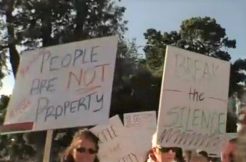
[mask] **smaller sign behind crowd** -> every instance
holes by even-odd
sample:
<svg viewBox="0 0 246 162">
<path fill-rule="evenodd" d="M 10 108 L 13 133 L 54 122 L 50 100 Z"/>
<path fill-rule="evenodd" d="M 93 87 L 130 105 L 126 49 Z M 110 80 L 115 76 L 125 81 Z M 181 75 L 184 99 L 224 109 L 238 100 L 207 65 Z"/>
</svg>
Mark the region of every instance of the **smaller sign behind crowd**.
<svg viewBox="0 0 246 162">
<path fill-rule="evenodd" d="M 126 131 L 125 137 L 128 138 L 136 138 L 134 139 L 133 139 L 136 144 L 137 147 L 138 145 L 138 150 L 147 150 L 151 148 L 152 135 L 153 135 L 156 130 L 156 112 L 154 111 L 146 111 L 144 112 L 139 112 L 129 113 L 125 113 L 123 117 L 124 117 L 124 125 L 126 129 L 125 133 Z M 132 133 L 127 133 L 127 132 L 131 132 Z"/>
<path fill-rule="evenodd" d="M 118 115 L 117 115 L 110 118 L 108 123 L 102 124 L 100 124 L 92 128 L 91 131 L 98 137 L 100 141 L 99 148 L 99 154 L 100 160 L 101 162 L 116 161 L 118 160 L 120 156 L 124 154 L 123 151 L 127 151 L 122 148 L 121 137 L 124 131 L 124 127 Z"/>
<path fill-rule="evenodd" d="M 148 151 L 152 148 L 152 142 L 151 144 L 153 134 L 156 130 L 156 112 L 154 111 L 145 111 L 143 112 L 125 113 L 123 117 L 124 117 L 124 121 L 125 131 L 124 136 L 125 142 L 122 142 L 125 144 L 130 143 L 127 145 L 131 144 L 132 152 L 134 152 L 140 161 L 145 161 L 146 155 Z"/>
<path fill-rule="evenodd" d="M 110 118 L 108 123 L 104 124 L 98 125 L 90 129 L 94 133 L 98 136 L 100 141 L 99 148 L 99 157 L 101 162 L 115 161 L 120 162 L 139 162 L 144 161 L 147 152 L 151 147 L 151 141 L 152 135 L 155 130 L 156 126 L 156 113 L 153 111 L 149 112 L 127 113 L 124 119 L 124 123 L 126 123 L 125 118 L 126 117 L 128 124 L 132 123 L 126 127 L 126 125 L 123 125 L 118 115 L 114 116 Z M 130 120 L 134 118 L 134 119 L 139 118 L 136 120 Z M 148 124 L 145 122 L 150 122 Z"/>
</svg>

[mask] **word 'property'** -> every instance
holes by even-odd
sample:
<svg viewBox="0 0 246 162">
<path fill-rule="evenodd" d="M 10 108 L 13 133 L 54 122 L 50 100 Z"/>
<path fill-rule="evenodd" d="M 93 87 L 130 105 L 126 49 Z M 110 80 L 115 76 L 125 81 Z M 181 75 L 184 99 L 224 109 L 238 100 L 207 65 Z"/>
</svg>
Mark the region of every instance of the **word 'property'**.
<svg viewBox="0 0 246 162">
<path fill-rule="evenodd" d="M 104 96 L 103 94 L 99 95 L 98 93 L 94 92 L 89 94 L 78 99 L 66 101 L 60 104 L 54 105 L 52 104 L 48 98 L 44 97 L 39 98 L 38 100 L 38 104 L 36 114 L 36 121 L 39 120 L 46 122 L 49 120 L 56 120 L 61 119 L 66 116 L 74 114 L 75 115 L 82 113 L 81 114 L 86 111 L 95 112 L 99 111 L 104 108 L 103 107 Z"/>
</svg>

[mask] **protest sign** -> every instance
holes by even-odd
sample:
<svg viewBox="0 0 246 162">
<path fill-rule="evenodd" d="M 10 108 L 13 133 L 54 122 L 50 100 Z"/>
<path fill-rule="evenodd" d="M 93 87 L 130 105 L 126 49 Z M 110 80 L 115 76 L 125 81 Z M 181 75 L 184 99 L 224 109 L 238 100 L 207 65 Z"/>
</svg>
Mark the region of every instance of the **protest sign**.
<svg viewBox="0 0 246 162">
<path fill-rule="evenodd" d="M 124 120 L 124 126 L 128 128 L 140 129 L 151 128 L 155 128 L 156 126 L 156 112 L 154 111 L 146 111 L 142 112 L 126 113 L 123 114 Z"/>
<path fill-rule="evenodd" d="M 98 155 L 101 162 L 115 161 L 120 162 L 138 162 L 143 161 L 143 154 L 140 149 L 138 151 L 139 146 L 137 145 L 134 137 L 133 132 L 129 132 L 123 125 L 118 115 L 117 115 L 110 118 L 108 123 L 98 125 L 90 129 L 94 134 L 96 134 L 100 141 L 99 146 L 99 151 Z M 125 135 L 128 134 L 128 136 Z"/>
<path fill-rule="evenodd" d="M 128 150 L 129 150 L 131 154 L 126 157 L 130 158 L 128 157 L 131 155 L 132 159 L 137 159 L 140 161 L 144 161 L 146 157 L 146 154 L 151 148 L 152 135 L 153 135 L 156 129 L 156 112 L 154 111 L 144 111 L 146 112 L 141 112 L 127 113 L 123 114 L 124 120 L 124 125 L 125 129 L 123 135 L 123 140 L 124 140 L 123 144 L 128 146 Z"/>
<path fill-rule="evenodd" d="M 157 143 L 163 146 L 179 146 L 188 149 L 195 149 L 199 148 L 207 150 L 211 150 L 216 146 L 224 144 L 224 138 L 226 122 L 227 105 L 228 95 L 230 64 L 229 62 L 224 61 L 210 57 L 169 46 L 168 45 L 165 57 L 165 63 L 164 67 L 159 109 L 157 127 Z"/>
<path fill-rule="evenodd" d="M 135 149 L 141 152 L 146 153 L 147 150 L 151 148 L 152 135 L 153 135 L 156 129 L 156 112 L 154 111 L 146 111 L 144 112 L 139 112 L 129 113 L 125 113 L 123 117 L 124 117 L 124 125 L 125 129 L 124 134 L 123 133 L 125 139 L 132 139 L 134 142 L 137 148 Z"/>
<path fill-rule="evenodd" d="M 108 119 L 110 106 L 113 77 L 118 39 L 115 35 L 111 37 L 100 38 L 54 46 L 26 52 L 21 55 L 20 64 L 18 69 L 15 87 L 8 106 L 4 124 L 7 125 L 24 123 L 33 124 L 31 130 L 42 130 L 91 125 L 97 124 L 101 122 L 105 122 Z"/>
<path fill-rule="evenodd" d="M 120 137 L 123 133 L 124 129 L 124 127 L 118 115 L 114 116 L 115 117 L 110 118 L 108 123 L 98 125 L 90 129 L 99 139 L 100 140 L 99 147 L 99 153 L 100 161 L 103 162 L 111 161 L 115 161 L 121 157 L 123 153 L 121 153 L 125 150 L 122 150 L 121 141 Z"/>
</svg>

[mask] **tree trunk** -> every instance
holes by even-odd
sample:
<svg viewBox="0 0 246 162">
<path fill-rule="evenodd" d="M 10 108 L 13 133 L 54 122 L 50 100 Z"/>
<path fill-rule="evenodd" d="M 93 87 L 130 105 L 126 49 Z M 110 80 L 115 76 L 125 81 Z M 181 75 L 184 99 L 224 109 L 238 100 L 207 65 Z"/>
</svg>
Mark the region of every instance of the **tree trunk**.
<svg viewBox="0 0 246 162">
<path fill-rule="evenodd" d="M 76 18 L 76 22 L 75 20 L 76 26 L 74 33 L 75 39 L 77 41 L 82 40 L 87 38 L 86 34 L 85 34 L 86 32 L 84 30 L 84 26 L 83 26 L 86 19 L 87 11 L 88 13 L 88 8 L 86 4 L 86 1 L 80 0 L 76 0 L 74 6 L 75 4 L 76 13 L 77 11 Z"/>
<path fill-rule="evenodd" d="M 15 33 L 14 28 L 12 24 L 13 24 L 13 18 L 12 14 L 14 6 L 14 4 L 15 0 L 4 0 L 3 3 L 5 5 L 6 19 L 7 24 L 8 40 L 9 53 L 11 66 L 12 68 L 14 77 L 16 77 L 17 70 L 19 63 L 19 58 L 20 60 L 19 54 L 17 50 L 15 44 L 16 46 L 15 37 Z"/>
</svg>

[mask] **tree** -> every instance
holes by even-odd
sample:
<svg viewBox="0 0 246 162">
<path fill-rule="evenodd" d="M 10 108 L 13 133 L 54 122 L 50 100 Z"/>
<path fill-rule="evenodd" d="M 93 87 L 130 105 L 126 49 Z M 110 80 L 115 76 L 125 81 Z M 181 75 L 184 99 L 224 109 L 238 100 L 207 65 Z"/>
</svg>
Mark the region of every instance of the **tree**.
<svg viewBox="0 0 246 162">
<path fill-rule="evenodd" d="M 111 109 L 111 116 L 117 114 L 121 115 L 127 112 L 134 112 L 148 110 L 152 110 L 156 108 L 158 97 L 151 92 L 157 92 L 151 90 L 157 88 L 154 86 L 152 86 L 156 78 L 154 78 L 149 70 L 145 66 L 145 64 L 142 64 L 140 56 L 137 51 L 138 47 L 134 41 L 129 43 L 120 43 L 118 46 L 118 55 L 117 53 L 115 72 L 112 96 Z"/>
<path fill-rule="evenodd" d="M 230 82 L 230 89 L 229 87 L 230 93 L 228 94 L 232 95 L 235 92 L 237 92 L 239 96 L 237 97 L 240 97 L 242 95 L 244 88 L 246 85 L 246 73 L 245 75 L 246 67 L 246 59 L 238 59 L 231 65 Z"/>
<path fill-rule="evenodd" d="M 209 17 L 205 17 L 203 18 L 199 17 L 195 17 L 190 19 L 182 21 L 179 31 L 171 31 L 170 33 L 164 32 L 162 35 L 161 32 L 154 29 L 148 29 L 146 33 L 144 33 L 145 39 L 147 39 L 147 44 L 145 48 L 146 56 L 151 68 L 158 68 L 163 64 L 158 62 L 157 66 L 152 64 L 151 65 L 151 61 L 156 61 L 154 55 L 153 51 L 164 48 L 165 50 L 166 45 L 173 45 L 185 49 L 203 54 L 224 60 L 229 61 L 231 58 L 227 50 L 229 48 L 236 48 L 236 40 L 231 40 L 226 36 L 225 29 L 218 24 L 217 24 L 216 20 Z M 164 58 L 164 54 L 158 57 Z M 163 63 L 163 59 L 159 61 Z"/>
<path fill-rule="evenodd" d="M 217 23 L 215 19 L 208 17 L 200 18 L 202 17 L 193 17 L 182 22 L 179 31 L 164 32 L 163 35 L 161 32 L 154 29 L 148 29 L 144 35 L 147 40 L 147 44 L 144 49 L 146 56 L 146 61 L 149 68 L 152 72 L 157 73 L 157 76 L 162 77 L 162 69 L 165 55 L 165 51 L 166 45 L 172 45 L 181 48 L 196 52 L 209 56 L 221 59 L 226 61 L 230 61 L 231 57 L 228 51 L 229 48 L 236 48 L 236 40 L 232 40 L 228 38 L 226 34 L 226 30 Z M 245 73 L 240 72 L 246 69 L 245 60 L 239 59 L 232 64 L 231 73 L 230 92 L 230 96 L 234 91 L 239 91 L 243 87 L 238 82 L 246 82 L 246 77 Z"/>
<path fill-rule="evenodd" d="M 3 39 L 6 45 L 0 49 L 9 49 L 10 60 L 13 72 L 15 75 L 19 59 L 19 54 L 16 49 L 16 45 L 24 46 L 28 49 L 33 49 L 39 47 L 43 47 L 52 45 L 98 37 L 106 36 L 114 34 L 118 34 L 121 35 L 126 29 L 125 25 L 127 22 L 122 19 L 125 8 L 116 6 L 111 0 L 76 0 L 72 1 L 58 0 L 49 1 L 45 0 L 38 1 L 30 0 L 4 0 L 1 2 L 2 10 L 1 14 L 6 17 L 7 38 Z"/>
<path fill-rule="evenodd" d="M 2 19 L 3 22 L 3 16 L 6 19 L 4 23 L 2 22 L 3 23 L 3 27 L 5 27 L 5 29 L 3 28 L 1 29 L 5 31 L 6 29 L 6 34 L 2 37 L 0 39 L 2 42 L 3 43 L 0 49 L 0 53 L 2 58 L 4 58 L 4 62 L 6 59 L 7 51 L 9 51 L 10 62 L 11 64 L 14 76 L 15 76 L 19 62 L 19 54 L 16 48 L 15 30 L 14 25 L 14 21 L 15 21 L 12 13 L 14 10 L 14 6 L 15 0 L 2 0 L 0 3 L 0 8 L 1 12 L 0 16 Z"/>
<path fill-rule="evenodd" d="M 23 135 L 21 134 L 10 135 L 6 134 L 7 135 L 2 135 L 0 138 L 0 149 L 1 147 L 0 155 L 0 159 L 2 159 L 13 161 L 26 161 L 26 160 L 31 158 L 34 153 L 35 155 L 35 149 L 34 151 L 33 147 L 28 144 L 27 143 L 23 137 Z M 3 94 L 0 98 L 0 123 L 2 126 L 3 121 L 6 111 L 6 107 L 9 101 L 9 97 L 4 95 Z"/>
</svg>

